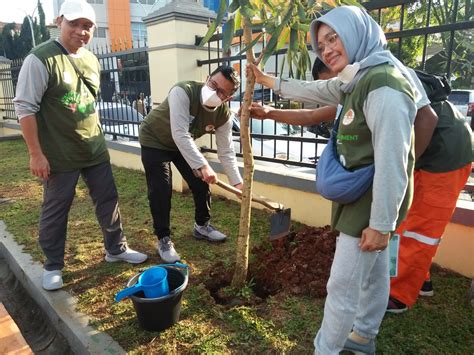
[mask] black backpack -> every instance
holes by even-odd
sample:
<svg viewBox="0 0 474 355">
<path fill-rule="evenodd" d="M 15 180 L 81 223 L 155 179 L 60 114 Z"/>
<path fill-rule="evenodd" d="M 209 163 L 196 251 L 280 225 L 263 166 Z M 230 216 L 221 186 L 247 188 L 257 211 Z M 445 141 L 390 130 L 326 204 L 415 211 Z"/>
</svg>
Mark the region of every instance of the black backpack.
<svg viewBox="0 0 474 355">
<path fill-rule="evenodd" d="M 438 75 L 426 73 L 419 70 L 415 70 L 417 76 L 422 83 L 429 99 L 432 103 L 439 102 L 447 100 L 449 95 L 451 92 L 451 87 L 446 77 Z"/>
</svg>

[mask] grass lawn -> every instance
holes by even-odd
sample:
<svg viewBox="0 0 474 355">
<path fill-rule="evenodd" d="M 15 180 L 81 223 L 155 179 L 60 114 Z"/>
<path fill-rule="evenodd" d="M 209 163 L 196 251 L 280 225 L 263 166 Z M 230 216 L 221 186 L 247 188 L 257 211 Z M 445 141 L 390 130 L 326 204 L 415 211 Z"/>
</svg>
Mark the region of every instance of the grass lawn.
<svg viewBox="0 0 474 355">
<path fill-rule="evenodd" d="M 78 310 L 90 315 L 92 326 L 111 335 L 128 353 L 212 353 L 217 354 L 278 353 L 311 354 L 313 350 L 312 341 L 322 319 L 324 300 L 280 294 L 270 297 L 256 306 L 237 306 L 229 308 L 216 304 L 204 285 L 210 268 L 219 261 L 230 268 L 234 262 L 234 250 L 241 207 L 235 202 L 218 198 L 213 199 L 212 222 L 231 238 L 222 245 L 193 240 L 192 233 L 194 211 L 192 197 L 189 193 L 174 193 L 172 203 L 173 240 L 184 262 L 191 267 L 190 284 L 184 293 L 180 323 L 161 333 L 144 331 L 138 328 L 132 303 L 128 299 L 116 304 L 113 296 L 125 286 L 128 279 L 145 268 L 161 262 L 156 251 L 156 240 L 151 231 L 151 219 L 147 202 L 145 177 L 141 172 L 114 167 L 114 173 L 119 192 L 123 223 L 130 246 L 149 255 L 149 259 L 145 264 L 137 266 L 123 263 L 105 263 L 101 235 L 87 191 L 81 181 L 77 188 L 75 200 L 69 217 L 66 266 L 63 272 L 66 290 L 78 298 Z M 384 320 L 377 341 L 377 353 L 394 354 L 474 354 L 474 309 L 468 304 L 467 295 L 470 285 L 470 279 L 437 268 L 432 275 L 435 291 L 435 297 L 420 299 L 413 309 L 403 315 L 389 315 Z M 34 258 L 41 262 L 43 257 L 37 241 L 37 227 L 42 195 L 41 183 L 29 174 L 27 149 L 22 140 L 0 142 L 0 198 L 12 198 L 14 203 L 0 205 L 0 219 L 4 220 L 9 230 Z M 255 209 L 252 216 L 251 246 L 266 242 L 269 214 Z"/>
</svg>

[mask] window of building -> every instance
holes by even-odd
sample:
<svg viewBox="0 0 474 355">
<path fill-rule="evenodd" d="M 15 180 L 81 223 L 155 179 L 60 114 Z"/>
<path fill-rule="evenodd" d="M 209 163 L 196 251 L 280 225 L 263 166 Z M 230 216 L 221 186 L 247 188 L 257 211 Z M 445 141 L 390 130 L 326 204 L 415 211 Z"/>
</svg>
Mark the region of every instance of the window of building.
<svg viewBox="0 0 474 355">
<path fill-rule="evenodd" d="M 143 5 L 154 5 L 156 1 L 157 0 L 130 0 L 130 4 L 131 3 L 135 4 L 139 2 Z"/>
<path fill-rule="evenodd" d="M 139 42 L 141 46 L 142 45 L 146 42 L 147 38 L 147 33 L 146 26 L 144 23 L 138 22 L 132 22 L 131 24 L 132 38 L 134 43 L 135 43 Z"/>
<path fill-rule="evenodd" d="M 95 37 L 98 38 L 106 38 L 106 28 L 102 27 L 97 27 L 95 31 Z"/>
</svg>

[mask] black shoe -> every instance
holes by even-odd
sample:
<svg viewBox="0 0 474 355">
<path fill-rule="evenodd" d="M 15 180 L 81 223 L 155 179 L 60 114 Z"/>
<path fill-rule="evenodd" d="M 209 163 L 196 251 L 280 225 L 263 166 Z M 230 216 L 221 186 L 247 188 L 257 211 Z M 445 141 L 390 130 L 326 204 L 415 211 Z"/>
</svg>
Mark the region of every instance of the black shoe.
<svg viewBox="0 0 474 355">
<path fill-rule="evenodd" d="M 394 298 L 390 297 L 389 300 L 387 307 L 386 312 L 389 313 L 399 314 L 404 312 L 408 310 L 408 307 L 403 303 L 399 301 Z"/>
<path fill-rule="evenodd" d="M 427 280 L 426 282 L 425 280 L 419 292 L 420 297 L 421 296 L 425 296 L 429 297 L 434 296 L 434 292 L 432 282 L 431 280 Z"/>
</svg>

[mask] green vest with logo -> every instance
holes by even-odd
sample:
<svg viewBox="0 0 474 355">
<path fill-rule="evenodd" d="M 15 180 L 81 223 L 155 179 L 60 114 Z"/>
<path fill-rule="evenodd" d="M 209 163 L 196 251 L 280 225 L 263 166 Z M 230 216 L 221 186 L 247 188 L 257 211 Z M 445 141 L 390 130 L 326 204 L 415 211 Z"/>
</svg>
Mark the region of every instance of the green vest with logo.
<svg viewBox="0 0 474 355">
<path fill-rule="evenodd" d="M 189 81 L 176 83 L 176 85 L 185 91 L 189 99 L 189 110 L 190 114 L 193 119 L 189 126 L 189 131 L 193 138 L 196 139 L 207 133 L 211 133 L 217 128 L 226 123 L 230 118 L 230 112 L 228 106 L 225 104 L 220 105 L 215 111 L 209 111 L 204 108 L 201 103 L 201 89 L 204 84 L 199 82 Z M 140 126 L 139 139 L 141 145 L 147 147 L 165 150 L 177 151 L 178 149 L 172 137 L 170 121 L 170 112 L 168 98 L 166 98 L 159 106 L 150 112 Z"/>
<path fill-rule="evenodd" d="M 372 144 L 372 134 L 367 124 L 363 109 L 364 102 L 370 92 L 386 86 L 404 93 L 413 99 L 413 95 L 410 85 L 394 67 L 386 64 L 371 68 L 360 80 L 352 92 L 344 95 L 337 137 L 337 152 L 346 169 L 354 169 L 369 165 L 374 162 L 374 152 Z M 332 210 L 332 228 L 354 237 L 360 237 L 363 230 L 369 226 L 372 197 L 372 186 L 366 193 L 355 202 L 348 204 L 333 203 Z M 414 142 L 412 132 L 412 140 L 407 169 L 409 182 L 405 196 L 399 211 L 398 223 L 403 220 L 411 202 L 413 193 Z M 380 119 L 391 119 L 389 116 Z"/>
<path fill-rule="evenodd" d="M 40 103 L 40 111 L 36 114 L 38 129 L 38 134 L 42 150 L 49 162 L 52 172 L 66 172 L 96 165 L 109 160 L 109 156 L 97 113 L 95 107 L 95 99 L 87 87 L 79 77 L 69 60 L 58 45 L 51 40 L 36 47 L 31 51 L 45 66 L 49 75 L 47 87 Z M 98 61 L 94 54 L 83 48 L 80 58 L 71 57 L 97 95 L 100 84 L 100 69 Z"/>
</svg>

